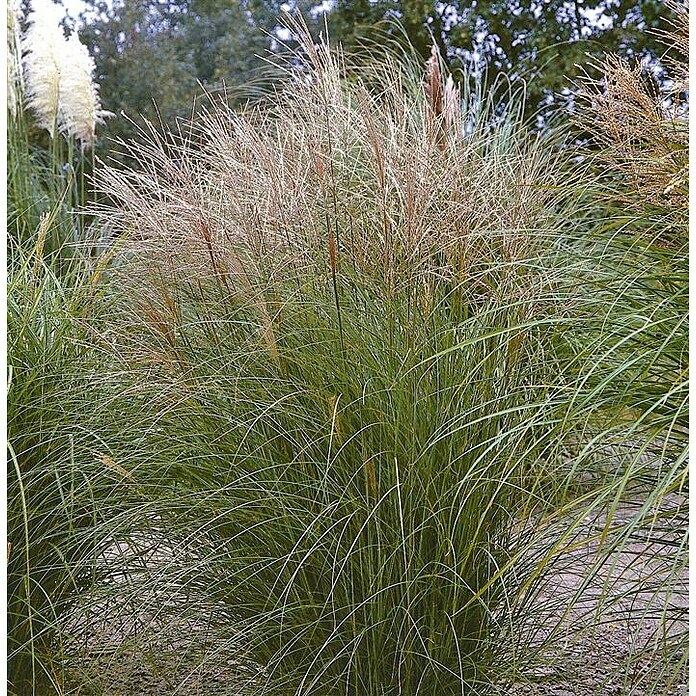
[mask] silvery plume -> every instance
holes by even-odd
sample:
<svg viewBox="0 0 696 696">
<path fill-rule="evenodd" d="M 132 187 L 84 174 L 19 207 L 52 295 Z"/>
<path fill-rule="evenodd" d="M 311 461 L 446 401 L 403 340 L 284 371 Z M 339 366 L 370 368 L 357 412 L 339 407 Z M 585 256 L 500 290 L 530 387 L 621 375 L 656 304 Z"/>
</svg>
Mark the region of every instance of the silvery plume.
<svg viewBox="0 0 696 696">
<path fill-rule="evenodd" d="M 47 129 L 54 137 L 57 129 L 61 76 L 61 64 L 64 56 L 66 41 L 60 22 L 62 17 L 61 9 L 50 0 L 32 0 L 28 21 L 29 26 L 22 39 L 23 66 L 28 108 L 33 111 L 38 125 Z"/>
<path fill-rule="evenodd" d="M 61 132 L 79 139 L 84 149 L 94 145 L 96 123 L 103 123 L 103 118 L 111 114 L 101 109 L 97 85 L 94 79 L 95 63 L 86 46 L 81 43 L 77 34 L 73 32 L 67 40 L 61 64 L 61 75 L 58 119 Z"/>
</svg>

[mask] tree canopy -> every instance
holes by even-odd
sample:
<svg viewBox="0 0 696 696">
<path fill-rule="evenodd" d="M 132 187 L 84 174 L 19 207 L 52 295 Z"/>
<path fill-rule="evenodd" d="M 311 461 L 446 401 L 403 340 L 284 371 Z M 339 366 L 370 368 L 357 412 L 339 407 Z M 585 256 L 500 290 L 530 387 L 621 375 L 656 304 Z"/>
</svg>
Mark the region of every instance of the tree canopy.
<svg viewBox="0 0 696 696">
<path fill-rule="evenodd" d="M 480 0 L 440 2 L 425 0 L 339 0 L 330 15 L 332 35 L 351 47 L 375 40 L 380 32 L 394 32 L 389 23 L 398 20 L 410 42 L 425 60 L 433 42 L 437 44 L 442 56 L 458 75 L 480 75 L 485 69 L 491 82 L 499 72 L 514 78 L 524 78 L 528 84 L 529 107 L 533 109 L 544 103 L 552 103 L 560 94 L 569 90 L 571 80 L 578 76 L 580 63 L 587 70 L 589 56 L 598 58 L 610 51 L 621 56 L 652 59 L 664 51 L 656 32 L 670 12 L 669 7 L 658 0 L 527 0 Z"/>
<path fill-rule="evenodd" d="M 269 36 L 281 11 L 278 0 L 219 3 L 212 0 L 171 0 L 156 2 L 141 0 L 89 0 L 84 15 L 83 40 L 90 44 L 95 57 L 104 106 L 115 113 L 124 112 L 133 119 L 141 115 L 151 120 L 173 125 L 177 118 L 191 115 L 194 96 L 206 90 L 216 91 L 224 85 L 250 84 L 263 67 L 262 55 L 270 48 Z M 133 126 L 122 118 L 108 125 L 108 134 L 113 137 L 126 137 L 132 134 Z"/>
<path fill-rule="evenodd" d="M 267 88 L 272 82 L 261 56 L 280 49 L 277 18 L 287 9 L 299 9 L 317 29 L 327 23 L 331 40 L 357 52 L 383 40 L 386 34 L 410 43 L 425 61 L 434 42 L 457 79 L 478 78 L 484 73 L 491 84 L 500 72 L 527 84 L 529 114 L 569 98 L 572 80 L 579 75 L 578 65 L 588 66 L 588 54 L 598 58 L 607 52 L 647 59 L 657 58 L 663 50 L 654 31 L 663 24 L 671 9 L 659 0 L 482 0 L 438 2 L 431 0 L 337 0 L 320 4 L 307 0 L 285 3 L 280 0 L 112 0 L 87 0 L 82 34 L 95 55 L 105 109 L 136 118 L 141 115 L 173 126 L 177 118 L 190 116 L 195 94 L 244 85 L 246 95 L 253 94 L 254 87 Z M 114 119 L 107 127 L 108 136 L 130 137 L 134 127 L 125 119 Z"/>
</svg>

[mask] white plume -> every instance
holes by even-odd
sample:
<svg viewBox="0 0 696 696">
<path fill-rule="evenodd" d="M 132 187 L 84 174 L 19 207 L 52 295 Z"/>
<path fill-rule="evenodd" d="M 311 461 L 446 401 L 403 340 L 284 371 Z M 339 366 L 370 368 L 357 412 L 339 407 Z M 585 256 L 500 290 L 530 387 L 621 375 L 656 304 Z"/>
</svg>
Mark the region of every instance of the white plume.
<svg viewBox="0 0 696 696">
<path fill-rule="evenodd" d="M 22 41 L 28 106 L 35 114 L 38 125 L 47 129 L 55 137 L 57 128 L 63 134 L 77 138 L 84 148 L 93 146 L 95 139 L 95 128 L 109 113 L 101 109 L 97 86 L 94 80 L 95 64 L 86 47 L 80 41 L 75 31 L 67 40 L 61 27 L 62 9 L 51 0 L 32 0 L 30 13 L 28 17 L 29 27 Z"/>
<path fill-rule="evenodd" d="M 46 128 L 54 137 L 58 120 L 58 108 L 60 92 L 61 62 L 67 43 L 60 25 L 62 14 L 60 7 L 49 0 L 32 0 L 31 11 L 28 16 L 29 26 L 23 38 L 22 45 L 24 57 L 24 76 L 26 87 L 27 105 L 34 112 L 38 126 Z"/>
<path fill-rule="evenodd" d="M 96 123 L 101 123 L 108 112 L 102 111 L 97 88 L 94 78 L 95 64 L 86 46 L 81 43 L 75 32 L 68 39 L 61 63 L 61 74 L 59 108 L 59 122 L 61 131 L 79 139 L 84 147 L 90 147 L 94 144 Z"/>
</svg>

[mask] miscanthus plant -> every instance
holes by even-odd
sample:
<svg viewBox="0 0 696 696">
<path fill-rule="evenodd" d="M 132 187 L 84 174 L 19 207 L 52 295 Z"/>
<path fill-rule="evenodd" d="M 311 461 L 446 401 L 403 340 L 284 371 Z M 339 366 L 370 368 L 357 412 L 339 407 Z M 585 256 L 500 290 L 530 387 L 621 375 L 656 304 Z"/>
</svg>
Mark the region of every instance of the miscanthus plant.
<svg viewBox="0 0 696 696">
<path fill-rule="evenodd" d="M 142 166 L 129 172 L 104 169 L 101 183 L 114 202 L 107 216 L 127 240 L 117 281 L 126 298 L 119 332 L 155 429 L 166 434 L 169 462 L 156 476 L 176 493 L 161 497 L 175 528 L 199 540 L 204 558 L 185 578 L 224 606 L 232 632 L 260 667 L 263 690 L 295 693 L 482 693 L 540 656 L 559 634 L 560 624 L 535 645 L 518 631 L 545 611 L 532 598 L 580 543 L 595 547 L 575 595 L 564 598 L 561 614 L 568 617 L 607 562 L 616 565 L 640 541 L 649 567 L 638 592 L 674 598 L 683 572 L 685 424 L 683 208 L 673 203 L 684 183 L 677 145 L 660 207 L 646 197 L 627 168 L 643 161 L 634 151 L 610 159 L 613 169 L 593 174 L 594 156 L 571 167 L 558 139 L 529 136 L 513 105 L 501 115 L 482 92 L 459 94 L 433 54 L 424 76 L 387 58 L 371 70 L 353 74 L 338 55 L 304 37 L 303 49 L 289 69 L 285 89 L 266 104 L 239 114 L 220 106 L 180 136 L 162 137 L 153 129 L 133 151 Z M 599 138 L 611 139 L 623 103 L 611 80 L 590 101 Z M 648 646 L 679 657 L 669 624 L 680 621 L 678 604 L 670 599 L 657 620 L 664 636 Z M 625 606 L 635 587 L 617 591 L 605 584 L 590 621 Z M 681 122 L 663 113 L 660 132 L 680 143 Z M 627 505 L 636 507 L 627 521 L 616 514 Z M 642 614 L 655 618 L 655 599 Z"/>
<path fill-rule="evenodd" d="M 197 538 L 206 556 L 185 577 L 220 603 L 253 662 L 262 666 L 261 682 L 268 693 L 484 693 L 508 668 L 498 638 L 515 623 L 514 594 L 522 576 L 510 572 L 541 475 L 536 462 L 556 455 L 545 416 L 554 403 L 551 387 L 558 374 L 555 325 L 563 319 L 554 254 L 562 233 L 584 223 L 584 214 L 569 184 L 573 177 L 549 142 L 527 134 L 514 108 L 501 115 L 482 99 L 458 93 L 433 54 L 424 77 L 387 60 L 364 80 L 344 69 L 340 57 L 305 36 L 297 64 L 289 67 L 286 88 L 269 104 L 238 114 L 219 106 L 194 128 L 193 137 L 161 138 L 152 130 L 149 144 L 135 149 L 141 167 L 133 171 L 102 170 L 102 184 L 114 203 L 104 214 L 126 239 L 117 282 L 125 298 L 119 332 L 142 398 L 161 434 L 150 446 L 166 444 L 172 458 L 154 474 L 175 493 L 162 496 L 169 524 Z"/>
</svg>

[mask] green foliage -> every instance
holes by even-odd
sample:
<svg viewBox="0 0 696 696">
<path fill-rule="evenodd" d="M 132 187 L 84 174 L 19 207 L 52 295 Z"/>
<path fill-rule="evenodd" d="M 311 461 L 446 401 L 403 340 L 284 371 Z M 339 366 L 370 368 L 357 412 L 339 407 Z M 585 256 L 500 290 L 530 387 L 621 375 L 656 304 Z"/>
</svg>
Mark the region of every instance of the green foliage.
<svg viewBox="0 0 696 696">
<path fill-rule="evenodd" d="M 532 112 L 569 92 L 569 81 L 578 77 L 583 66 L 587 67 L 587 55 L 599 58 L 611 51 L 625 57 L 659 57 L 665 50 L 654 30 L 664 27 L 664 19 L 670 16 L 669 7 L 656 0 L 636 0 L 632 2 L 612 3 L 601 0 L 569 4 L 560 0 L 542 3 L 488 0 L 480 1 L 475 4 L 456 2 L 440 4 L 418 0 L 380 0 L 374 3 L 363 0 L 341 0 L 328 16 L 332 38 L 349 47 L 382 40 L 382 32 L 402 34 L 425 61 L 434 42 L 458 79 L 467 80 L 470 73 L 485 69 L 493 82 L 500 72 L 513 78 L 522 77 L 528 82 L 527 109 Z M 401 30 L 389 26 L 389 20 L 399 20 Z"/>
<path fill-rule="evenodd" d="M 248 655 L 266 668 L 269 688 L 314 693 L 421 693 L 435 688 L 484 691 L 504 672 L 505 660 L 495 641 L 512 618 L 505 608 L 513 583 L 504 570 L 513 553 L 512 528 L 525 506 L 533 475 L 526 467 L 542 446 L 530 410 L 545 402 L 551 364 L 541 363 L 547 343 L 540 331 L 518 329 L 516 308 L 496 304 L 452 329 L 452 297 L 435 298 L 431 311 L 420 312 L 408 294 L 383 300 L 387 291 L 347 272 L 342 278 L 342 335 L 333 315 L 331 283 L 268 291 L 282 296 L 282 315 L 275 333 L 276 355 L 264 348 L 264 330 L 242 310 L 216 317 L 209 301 L 204 300 L 211 327 L 185 323 L 177 328 L 183 344 L 177 357 L 186 368 L 186 400 L 170 407 L 159 423 L 182 447 L 178 459 L 192 463 L 167 471 L 189 491 L 174 508 L 178 523 L 200 528 L 216 551 L 205 561 L 207 594 L 222 602 L 248 647 Z M 459 288 L 458 303 L 471 292 Z"/>
<path fill-rule="evenodd" d="M 557 647 L 563 621 L 583 603 L 589 584 L 600 583 L 596 616 L 620 613 L 644 594 L 661 603 L 659 630 L 684 622 L 680 592 L 686 563 L 687 395 L 687 188 L 683 109 L 666 114 L 650 105 L 622 120 L 639 88 L 621 71 L 622 88 L 603 101 L 590 94 L 588 116 L 611 155 L 604 163 L 596 152 L 578 164 L 560 132 L 534 137 L 524 126 L 519 94 L 511 93 L 504 109 L 482 91 L 458 94 L 430 62 L 426 90 L 416 60 L 399 67 L 392 59 L 357 73 L 296 23 L 303 50 L 290 59 L 282 90 L 265 104 L 238 113 L 221 105 L 201 116 L 181 138 L 146 130 L 147 143 L 129 146 L 134 168 L 101 168 L 101 185 L 111 198 L 100 222 L 121 237 L 108 259 L 44 257 L 51 231 L 75 224 L 61 203 L 32 219 L 38 176 L 16 146 L 13 219 L 23 243 L 11 243 L 8 296 L 8 577 L 10 680 L 17 693 L 61 693 L 68 624 L 96 591 L 139 614 L 196 613 L 196 601 L 171 605 L 169 593 L 206 597 L 226 623 L 215 627 L 258 669 L 254 687 L 261 693 L 490 693 L 529 675 L 528 665 Z M 603 573 L 639 542 L 647 569 L 635 584 L 616 593 Z M 545 600 L 542 589 L 569 566 L 584 545 L 595 545 L 577 591 Z M 683 661 L 684 635 L 654 635 L 648 647 L 673 658 L 675 678 Z M 144 545 L 165 559 L 135 551 L 139 572 L 119 549 Z M 186 22 L 170 11 L 168 29 L 176 33 Z M 643 620 L 649 609 L 627 611 L 631 623 Z M 654 130 L 665 137 L 641 141 L 633 135 Z M 551 629 L 535 644 L 535 629 L 551 622 Z M 658 694 L 665 679 L 645 686 Z"/>
<path fill-rule="evenodd" d="M 92 344 L 94 337 L 87 326 L 105 262 L 90 259 L 90 241 L 84 218 L 74 208 L 87 203 L 85 161 L 72 138 L 55 137 L 43 150 L 27 113 L 8 114 L 8 246 L 7 325 L 8 343 L 7 444 L 8 448 L 7 499 L 8 684 L 12 694 L 62 693 L 65 618 L 74 608 L 80 596 L 105 574 L 102 553 L 111 541 L 106 526 L 128 502 L 131 493 L 120 489 L 118 467 L 114 466 L 98 422 L 99 409 L 106 396 L 99 377 L 104 357 Z"/>
<path fill-rule="evenodd" d="M 41 241 L 41 252 L 48 257 L 60 256 L 64 259 L 74 255 L 74 247 L 86 238 L 85 216 L 74 214 L 75 207 L 86 202 L 85 183 L 85 164 L 83 159 L 73 151 L 71 144 L 59 143 L 49 152 L 29 144 L 26 139 L 18 138 L 12 124 L 8 130 L 7 222 L 11 243 L 21 245 L 28 251 L 34 244 L 37 230 L 43 225 L 47 234 Z"/>
<path fill-rule="evenodd" d="M 94 427 L 101 392 L 95 379 L 99 366 L 83 325 L 94 292 L 90 277 L 73 260 L 70 273 L 64 267 L 60 277 L 43 259 L 43 237 L 50 233 L 43 227 L 34 248 L 24 252 L 13 246 L 9 257 L 10 273 L 8 284 L 8 477 L 7 481 L 8 557 L 8 679 L 14 694 L 59 693 L 61 667 L 59 661 L 63 649 L 58 620 L 73 608 L 80 592 L 91 586 L 102 573 L 97 564 L 106 540 L 96 530 L 127 502 L 118 485 L 119 475 L 110 470 L 101 459 L 110 453 Z"/>
<path fill-rule="evenodd" d="M 176 131 L 178 120 L 190 118 L 197 110 L 193 100 L 204 106 L 210 94 L 222 95 L 232 103 L 237 103 L 254 94 L 255 90 L 266 91 L 269 86 L 269 66 L 262 60 L 268 55 L 281 4 L 275 0 L 224 3 L 189 0 L 156 4 L 139 0 L 120 0 L 114 4 L 95 1 L 86 3 L 84 37 L 93 48 L 106 109 L 128 117 L 114 119 L 106 125 L 106 136 L 112 139 L 133 138 L 144 119 L 163 124 Z"/>
</svg>

